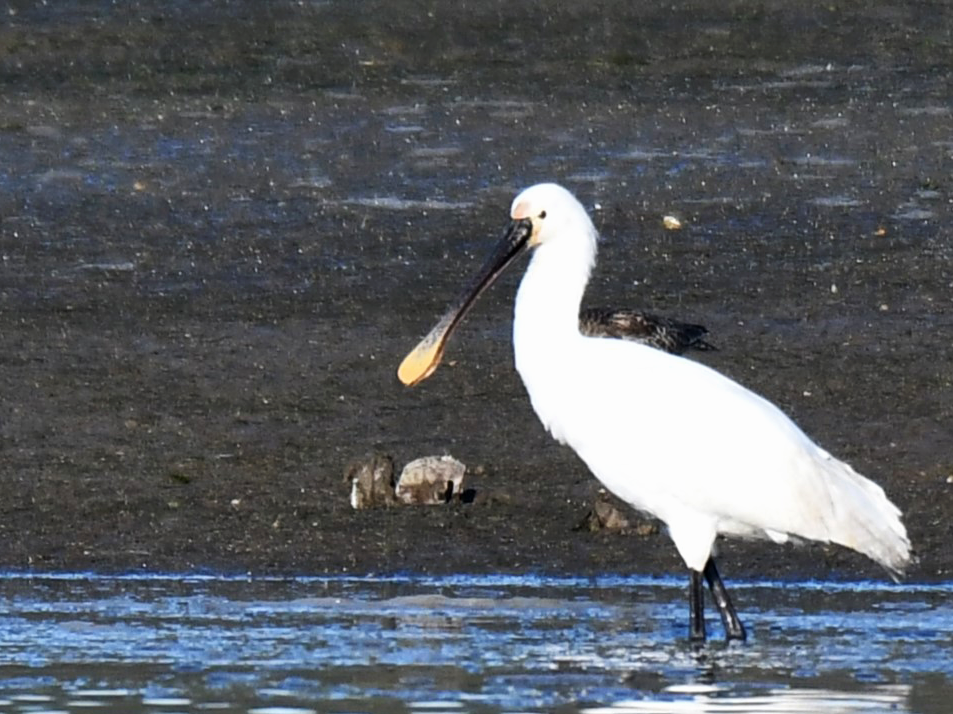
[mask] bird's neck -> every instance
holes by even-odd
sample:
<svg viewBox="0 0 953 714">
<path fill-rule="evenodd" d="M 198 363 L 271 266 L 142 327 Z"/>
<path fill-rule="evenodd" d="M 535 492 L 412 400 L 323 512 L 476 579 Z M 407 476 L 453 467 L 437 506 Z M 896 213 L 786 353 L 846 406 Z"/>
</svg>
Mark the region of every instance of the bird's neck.
<svg viewBox="0 0 953 714">
<path fill-rule="evenodd" d="M 518 291 L 514 313 L 514 348 L 517 368 L 524 376 L 537 360 L 552 361 L 559 351 L 580 338 L 579 325 L 579 309 L 595 258 L 596 232 L 590 223 L 577 229 L 585 232 L 585 240 L 577 233 L 577 239 L 544 244 L 536 248 Z"/>
</svg>

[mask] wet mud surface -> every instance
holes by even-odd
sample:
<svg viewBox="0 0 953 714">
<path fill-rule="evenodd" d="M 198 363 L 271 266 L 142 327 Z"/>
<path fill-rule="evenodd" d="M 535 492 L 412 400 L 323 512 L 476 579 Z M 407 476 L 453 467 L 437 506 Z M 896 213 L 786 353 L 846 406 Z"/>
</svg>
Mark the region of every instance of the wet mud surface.
<svg viewBox="0 0 953 714">
<path fill-rule="evenodd" d="M 683 568 L 666 536 L 646 527 L 619 533 L 579 529 L 600 488 L 578 459 L 542 432 L 513 368 L 508 338 L 517 271 L 503 278 L 471 313 L 435 376 L 411 391 L 398 384 L 395 368 L 483 260 L 518 189 L 544 179 L 566 183 L 592 211 L 604 238 L 588 304 L 641 309 L 706 325 L 718 351 L 693 354 L 780 405 L 818 442 L 881 484 L 902 510 L 920 560 L 909 577 L 925 581 L 953 578 L 953 321 L 951 264 L 953 7 L 948 3 L 824 5 L 771 2 L 633 4 L 608 0 L 597 4 L 434 3 L 10 3 L 0 34 L 0 568 L 308 573 L 433 572 L 664 573 Z M 420 455 L 449 453 L 471 466 L 472 503 L 352 511 L 343 473 L 348 462 L 375 448 L 393 455 L 399 466 Z M 883 578 L 877 567 L 842 549 L 730 543 L 723 547 L 724 576 Z M 686 434 L 684 457 L 706 465 Z M 664 230 L 662 216 L 679 217 L 682 230 Z"/>
</svg>

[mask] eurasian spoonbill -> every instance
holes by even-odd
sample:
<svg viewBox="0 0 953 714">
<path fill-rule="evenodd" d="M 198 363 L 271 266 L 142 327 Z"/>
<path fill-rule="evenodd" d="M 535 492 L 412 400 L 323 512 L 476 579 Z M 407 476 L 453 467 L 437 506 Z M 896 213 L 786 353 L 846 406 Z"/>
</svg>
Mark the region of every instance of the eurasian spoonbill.
<svg viewBox="0 0 953 714">
<path fill-rule="evenodd" d="M 540 184 L 524 190 L 513 200 L 509 228 L 470 288 L 398 367 L 398 376 L 407 386 L 420 382 L 436 369 L 450 334 L 479 295 L 525 247 L 533 254 L 516 296 L 513 330 L 515 363 L 538 417 L 556 440 L 570 446 L 608 489 L 637 509 L 661 519 L 691 574 L 689 593 L 691 640 L 705 640 L 703 577 L 707 581 L 724 624 L 727 639 L 745 640 L 745 631 L 716 568 L 712 548 L 718 535 L 769 539 L 779 543 L 798 539 L 840 544 L 870 557 L 897 578 L 910 560 L 910 544 L 898 510 L 880 487 L 818 446 L 775 405 L 708 367 L 631 341 L 581 335 L 578 310 L 596 257 L 597 232 L 585 209 L 569 191 L 555 184 Z"/>
</svg>

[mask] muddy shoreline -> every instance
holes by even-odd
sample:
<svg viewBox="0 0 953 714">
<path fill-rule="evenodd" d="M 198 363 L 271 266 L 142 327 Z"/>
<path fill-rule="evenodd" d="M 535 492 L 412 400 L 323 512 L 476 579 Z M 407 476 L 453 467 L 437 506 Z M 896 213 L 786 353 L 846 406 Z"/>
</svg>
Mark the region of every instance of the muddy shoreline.
<svg viewBox="0 0 953 714">
<path fill-rule="evenodd" d="M 919 582 L 953 579 L 953 310 L 950 303 L 953 148 L 950 96 L 952 6 L 816 8 L 811 3 L 639 4 L 609 1 L 585 10 L 507 1 L 464 11 L 452 4 L 368 3 L 140 3 L 117 8 L 81 1 L 59 9 L 15 1 L 0 34 L 0 336 L 0 569 L 297 573 L 463 572 L 674 573 L 683 568 L 665 535 L 578 529 L 600 489 L 579 461 L 542 432 L 512 366 L 508 335 L 517 270 L 499 282 L 467 319 L 436 376 L 412 391 L 397 383 L 395 368 L 480 262 L 500 229 L 513 192 L 540 179 L 564 181 L 590 206 L 605 238 L 587 304 L 644 309 L 707 326 L 718 351 L 693 355 L 775 401 L 821 444 L 881 484 L 902 509 L 919 559 L 908 575 Z M 342 472 L 350 460 L 377 448 L 403 461 L 448 452 L 472 467 L 473 503 L 353 512 Z M 722 570 L 727 578 L 882 578 L 878 567 L 840 549 L 726 543 Z M 682 231 L 665 231 L 660 218 L 671 212 L 683 219 Z"/>
</svg>

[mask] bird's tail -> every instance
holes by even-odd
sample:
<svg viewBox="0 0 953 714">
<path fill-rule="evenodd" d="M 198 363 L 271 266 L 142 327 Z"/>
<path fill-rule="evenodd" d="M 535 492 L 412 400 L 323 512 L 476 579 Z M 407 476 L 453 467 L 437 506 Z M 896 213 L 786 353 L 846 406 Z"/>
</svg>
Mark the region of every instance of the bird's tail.
<svg viewBox="0 0 953 714">
<path fill-rule="evenodd" d="M 834 477 L 827 481 L 834 510 L 829 540 L 864 554 L 884 567 L 896 581 L 902 575 L 911 560 L 911 545 L 901 518 L 901 511 L 888 498 L 880 486 L 859 474 L 849 465 L 834 458 L 827 454 L 829 472 Z"/>
</svg>

